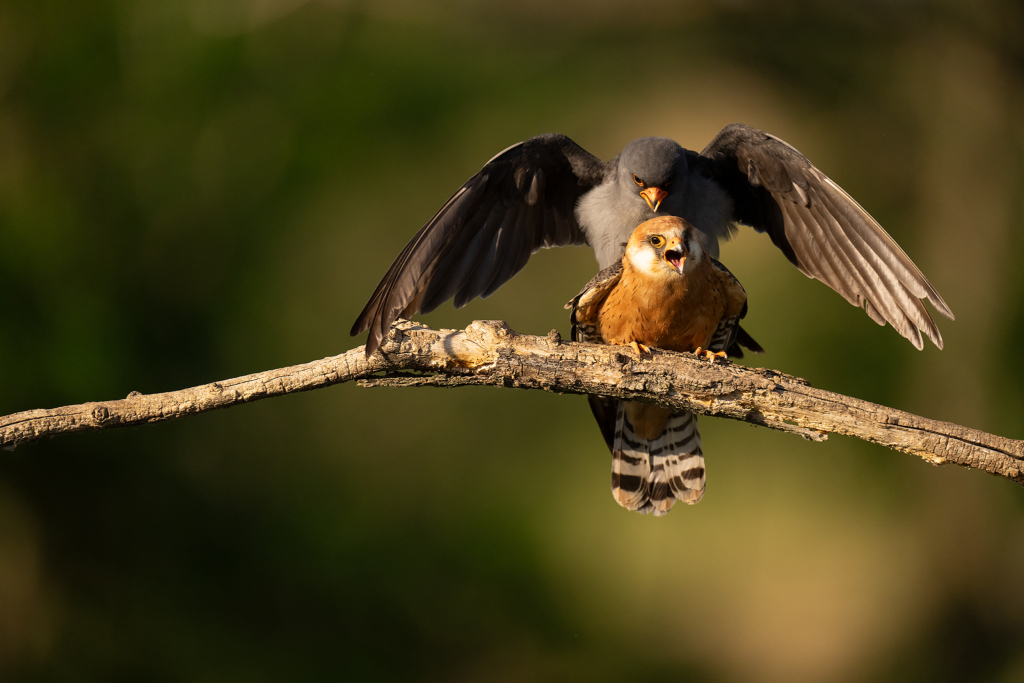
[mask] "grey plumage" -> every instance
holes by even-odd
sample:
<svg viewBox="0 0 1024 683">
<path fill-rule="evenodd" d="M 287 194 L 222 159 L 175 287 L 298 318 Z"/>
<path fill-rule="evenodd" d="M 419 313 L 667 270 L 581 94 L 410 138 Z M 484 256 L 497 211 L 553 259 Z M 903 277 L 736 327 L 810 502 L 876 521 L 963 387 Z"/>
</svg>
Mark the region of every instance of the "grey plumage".
<svg viewBox="0 0 1024 683">
<path fill-rule="evenodd" d="M 458 307 L 478 296 L 487 297 L 523 267 L 531 254 L 543 247 L 590 243 L 602 269 L 618 260 L 635 226 L 659 215 L 681 216 L 707 236 L 711 256 L 718 255 L 718 240 L 729 235 L 735 221 L 768 233 L 773 243 L 807 276 L 823 281 L 881 325 L 888 322 L 919 349 L 923 347 L 922 333 L 941 349 L 943 338 L 922 301 L 927 298 L 944 317 L 954 316 L 932 285 L 881 226 L 858 204 L 794 148 L 775 137 L 745 125 L 726 126 L 699 155 L 665 138 L 641 138 L 630 143 L 610 162 L 602 162 L 563 135 L 549 134 L 528 139 L 499 153 L 461 187 L 405 247 L 378 286 L 352 328 L 353 335 L 369 329 L 366 351 L 369 356 L 379 345 L 395 318 L 429 311 L 452 297 Z M 638 192 L 638 181 L 667 192 L 656 213 Z"/>
</svg>

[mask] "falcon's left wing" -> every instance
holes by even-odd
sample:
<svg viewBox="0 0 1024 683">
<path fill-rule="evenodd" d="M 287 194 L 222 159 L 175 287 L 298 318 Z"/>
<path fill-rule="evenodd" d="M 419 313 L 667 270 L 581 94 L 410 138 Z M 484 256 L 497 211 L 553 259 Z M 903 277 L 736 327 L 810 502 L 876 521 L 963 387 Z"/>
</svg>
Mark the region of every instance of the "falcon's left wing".
<svg viewBox="0 0 1024 683">
<path fill-rule="evenodd" d="M 922 333 L 942 349 L 941 334 L 922 301 L 927 298 L 939 313 L 953 320 L 954 315 L 933 286 L 884 229 L 851 197 L 794 148 L 778 138 L 740 123 L 725 127 L 699 156 L 694 154 L 690 160 L 700 173 L 717 181 L 734 200 L 736 219 L 770 235 L 771 239 L 806 276 L 824 281 L 852 304 L 863 308 L 880 326 L 889 323 L 919 349 L 923 348 Z"/>
</svg>

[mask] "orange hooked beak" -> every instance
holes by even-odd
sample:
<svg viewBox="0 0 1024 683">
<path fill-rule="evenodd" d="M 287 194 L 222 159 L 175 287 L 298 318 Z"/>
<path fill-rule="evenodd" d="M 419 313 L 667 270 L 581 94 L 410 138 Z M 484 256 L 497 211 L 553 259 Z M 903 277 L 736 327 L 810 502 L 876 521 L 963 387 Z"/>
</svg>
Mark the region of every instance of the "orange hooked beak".
<svg viewBox="0 0 1024 683">
<path fill-rule="evenodd" d="M 649 187 L 638 194 L 645 200 L 652 211 L 657 212 L 661 202 L 667 197 L 667 192 L 661 188 L 655 187 Z"/>
<path fill-rule="evenodd" d="M 684 247 L 681 238 L 672 238 L 666 246 L 664 253 L 664 258 L 678 273 L 682 274 L 686 256 Z"/>
</svg>

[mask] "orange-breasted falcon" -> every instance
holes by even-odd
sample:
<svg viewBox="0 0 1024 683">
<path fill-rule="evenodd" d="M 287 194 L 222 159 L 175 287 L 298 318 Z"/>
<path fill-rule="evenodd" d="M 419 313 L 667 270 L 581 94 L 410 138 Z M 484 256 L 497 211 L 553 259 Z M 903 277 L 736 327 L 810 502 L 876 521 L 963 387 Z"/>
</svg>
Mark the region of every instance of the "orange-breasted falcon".
<svg viewBox="0 0 1024 683">
<path fill-rule="evenodd" d="M 648 137 L 632 141 L 609 163 L 592 156 L 564 135 L 546 133 L 514 145 L 491 159 L 452 196 L 403 249 L 382 280 L 351 329 L 353 335 L 369 329 L 366 354 L 373 354 L 396 317 L 428 312 L 452 297 L 457 308 L 478 296 L 489 296 L 523 267 L 531 254 L 543 247 L 590 243 L 602 270 L 619 260 L 634 228 L 658 215 L 681 216 L 705 236 L 709 255 L 718 256 L 718 240 L 729 235 L 735 221 L 768 233 L 773 243 L 806 275 L 824 282 L 882 326 L 887 322 L 919 349 L 923 348 L 922 333 L 941 349 L 942 338 L 922 299 L 929 299 L 938 312 L 952 320 L 953 314 L 932 285 L 885 231 L 865 210 L 794 148 L 778 138 L 745 125 L 726 126 L 699 155 L 666 138 Z"/>
<path fill-rule="evenodd" d="M 747 312 L 746 292 L 731 272 L 709 255 L 705 236 L 681 218 L 668 216 L 645 221 L 633 231 L 622 258 L 600 272 L 565 307 L 572 310 L 572 340 L 617 345 L 632 345 L 640 353 L 647 345 L 682 352 L 704 352 L 712 359 L 736 344 L 740 330 L 739 321 Z M 659 516 L 666 515 L 677 499 L 693 505 L 704 495 L 705 469 L 696 415 L 645 403 L 590 396 L 590 403 L 613 457 L 611 483 L 614 499 L 625 508 Z"/>
</svg>

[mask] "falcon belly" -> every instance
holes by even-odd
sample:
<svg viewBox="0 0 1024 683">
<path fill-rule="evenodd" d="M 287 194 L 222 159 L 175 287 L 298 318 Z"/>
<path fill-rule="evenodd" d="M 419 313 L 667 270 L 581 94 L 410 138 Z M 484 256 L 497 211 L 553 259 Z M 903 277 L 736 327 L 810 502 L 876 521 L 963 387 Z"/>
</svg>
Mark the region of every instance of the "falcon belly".
<svg viewBox="0 0 1024 683">
<path fill-rule="evenodd" d="M 619 345 L 652 346 L 681 352 L 706 351 L 723 355 L 735 343 L 740 332 L 739 321 L 746 313 L 746 293 L 733 275 L 707 252 L 706 238 L 683 219 L 669 216 L 643 222 L 632 234 L 621 259 L 596 275 L 566 307 L 572 310 L 573 340 Z M 591 404 L 612 453 L 612 493 L 618 503 L 627 509 L 664 516 L 678 499 L 690 504 L 700 501 L 705 489 L 704 462 L 696 415 L 638 402 L 591 397 Z"/>
</svg>

